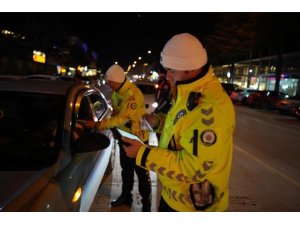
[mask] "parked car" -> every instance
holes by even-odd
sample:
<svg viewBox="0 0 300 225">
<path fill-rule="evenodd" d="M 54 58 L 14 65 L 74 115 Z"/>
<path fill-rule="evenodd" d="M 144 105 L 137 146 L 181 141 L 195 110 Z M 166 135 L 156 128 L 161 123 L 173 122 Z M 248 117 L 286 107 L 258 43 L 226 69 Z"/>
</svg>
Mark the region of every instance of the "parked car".
<svg viewBox="0 0 300 225">
<path fill-rule="evenodd" d="M 300 106 L 300 96 L 295 96 L 288 99 L 285 99 L 278 101 L 276 105 L 278 110 L 280 113 L 289 115 L 294 116 L 296 111 L 296 108 Z"/>
<path fill-rule="evenodd" d="M 255 91 L 254 89 L 250 88 L 246 88 L 242 89 L 237 89 L 232 91 L 230 97 L 233 103 L 238 103 L 247 104 L 248 99 L 249 95 Z"/>
<path fill-rule="evenodd" d="M 112 109 L 107 103 L 104 93 L 109 97 L 110 91 L 105 85 L 98 90 L 91 85 L 57 80 L 33 80 L 22 79 L 18 80 L 0 80 L 0 178 L 1 182 L 0 191 L 0 211 L 88 211 L 92 203 L 107 167 L 114 156 L 114 140 L 112 134 L 109 130 L 98 132 L 83 129 L 79 122 L 81 119 L 88 120 L 101 120 L 111 115 Z"/>
<path fill-rule="evenodd" d="M 14 80 L 21 79 L 24 77 L 18 75 L 0 75 L 0 80 L 7 80 L 10 79 L 8 80 L 12 79 Z"/>
<path fill-rule="evenodd" d="M 157 101 L 156 103 L 155 98 L 156 88 L 155 83 L 146 81 L 135 81 L 134 84 L 140 89 L 144 96 L 145 100 L 146 107 L 146 111 L 147 113 L 151 113 L 154 112 L 154 111 L 157 106 Z"/>
<path fill-rule="evenodd" d="M 282 92 L 269 91 L 265 90 L 263 91 L 256 91 L 249 95 L 248 100 L 248 105 L 251 107 L 258 107 L 264 109 L 274 109 L 278 108 L 276 106 L 277 102 L 284 99 L 288 98 L 290 97 L 286 94 Z"/>
<path fill-rule="evenodd" d="M 221 83 L 221 85 L 222 85 L 224 89 L 230 97 L 230 94 L 231 96 L 232 91 L 239 89 L 239 86 L 235 84 L 231 83 Z"/>
<path fill-rule="evenodd" d="M 38 74 L 34 74 L 32 75 L 27 75 L 22 78 L 27 79 L 40 79 L 53 80 L 57 80 L 58 78 L 57 76 L 53 75 Z"/>
</svg>

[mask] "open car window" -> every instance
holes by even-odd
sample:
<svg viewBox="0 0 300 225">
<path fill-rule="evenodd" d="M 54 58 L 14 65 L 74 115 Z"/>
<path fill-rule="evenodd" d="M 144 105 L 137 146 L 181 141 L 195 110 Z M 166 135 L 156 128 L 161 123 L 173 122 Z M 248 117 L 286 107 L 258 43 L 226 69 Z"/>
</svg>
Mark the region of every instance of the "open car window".
<svg viewBox="0 0 300 225">
<path fill-rule="evenodd" d="M 44 168 L 49 166 L 56 161 L 58 154 L 60 144 L 59 133 L 63 131 L 60 129 L 63 119 L 65 104 L 65 100 L 63 96 L 31 93 L 13 92 L 6 92 L 0 92 L 0 170 L 31 170 Z"/>
</svg>

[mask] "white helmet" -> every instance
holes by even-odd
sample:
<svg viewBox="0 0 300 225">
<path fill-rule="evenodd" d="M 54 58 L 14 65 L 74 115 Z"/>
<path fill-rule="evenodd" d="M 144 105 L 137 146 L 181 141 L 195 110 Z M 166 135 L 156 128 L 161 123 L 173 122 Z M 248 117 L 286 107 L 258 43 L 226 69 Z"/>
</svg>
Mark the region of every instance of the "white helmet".
<svg viewBox="0 0 300 225">
<path fill-rule="evenodd" d="M 188 33 L 182 33 L 175 36 L 168 41 L 164 47 L 161 53 L 161 64 L 164 66 L 162 67 L 178 70 L 186 71 L 199 69 L 204 66 L 207 62 L 207 54 L 200 41 L 194 36 Z"/>
<path fill-rule="evenodd" d="M 116 82 L 121 83 L 123 83 L 125 79 L 125 73 L 123 69 L 123 68 L 116 64 L 113 65 L 107 70 L 106 75 L 107 80 Z"/>
</svg>

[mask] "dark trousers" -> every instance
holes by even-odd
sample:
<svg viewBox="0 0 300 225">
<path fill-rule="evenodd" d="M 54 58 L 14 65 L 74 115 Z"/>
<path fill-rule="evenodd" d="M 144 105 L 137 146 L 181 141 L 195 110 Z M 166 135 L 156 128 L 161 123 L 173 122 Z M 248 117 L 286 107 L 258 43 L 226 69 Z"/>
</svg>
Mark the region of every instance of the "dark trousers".
<svg viewBox="0 0 300 225">
<path fill-rule="evenodd" d="M 142 197 L 142 203 L 145 204 L 151 204 L 151 182 L 150 178 L 149 171 L 146 170 L 140 167 L 135 164 L 135 159 L 130 158 L 126 155 L 125 151 L 121 145 L 119 145 L 120 153 L 120 163 L 122 170 L 121 174 L 122 180 L 122 195 L 125 197 L 133 198 L 131 192 L 133 188 L 134 180 L 134 171 L 136 172 L 138 179 L 138 186 L 139 192 Z"/>
<path fill-rule="evenodd" d="M 158 212 L 178 212 L 176 211 L 169 206 L 162 197 L 161 197 L 158 209 Z"/>
</svg>

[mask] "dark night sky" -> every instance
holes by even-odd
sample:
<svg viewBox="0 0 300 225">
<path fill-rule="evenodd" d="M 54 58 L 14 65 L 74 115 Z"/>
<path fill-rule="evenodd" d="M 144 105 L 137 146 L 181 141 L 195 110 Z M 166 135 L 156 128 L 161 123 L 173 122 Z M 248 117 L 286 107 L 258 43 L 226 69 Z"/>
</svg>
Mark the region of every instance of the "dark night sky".
<svg viewBox="0 0 300 225">
<path fill-rule="evenodd" d="M 153 57 L 158 60 L 162 49 L 164 45 L 170 38 L 176 34 L 184 32 L 188 32 L 193 34 L 202 40 L 213 31 L 213 24 L 218 20 L 224 18 L 224 14 L 230 14 L 230 12 L 223 13 L 203 12 L 195 12 L 177 13 L 173 12 L 155 13 L 122 12 L 118 13 L 93 12 L 77 13 L 72 12 L 48 13 L 31 13 L 27 12 L 19 13 L 8 13 L 0 12 L 0 29 L 5 28 L 16 28 L 21 27 L 23 22 L 28 18 L 44 22 L 45 26 L 50 28 L 49 23 L 61 26 L 69 33 L 80 37 L 86 43 L 98 53 L 100 65 L 104 70 L 116 61 L 126 69 L 128 65 L 138 58 L 139 56 L 146 57 L 148 50 L 152 50 Z M 300 14 L 298 13 L 299 17 L 295 23 L 299 23 Z M 278 15 L 284 19 L 284 15 Z"/>
<path fill-rule="evenodd" d="M 72 32 L 74 32 L 80 36 L 94 48 L 99 52 L 99 57 L 105 61 L 105 64 L 111 64 L 115 61 L 119 61 L 122 66 L 126 67 L 140 56 L 146 56 L 147 50 L 152 50 L 154 57 L 158 58 L 161 50 L 168 39 L 177 33 L 186 32 L 190 32 L 202 39 L 205 32 L 209 30 L 210 18 L 212 18 L 212 14 L 204 13 L 90 13 L 82 14 L 67 14 L 62 16 L 63 20 Z M 84 27 L 82 30 L 78 29 L 78 25 Z"/>
<path fill-rule="evenodd" d="M 147 51 L 151 49 L 156 60 L 159 58 L 159 54 L 167 40 L 178 33 L 185 32 L 189 32 L 201 39 L 210 30 L 210 26 L 214 19 L 215 13 L 160 13 L 140 13 L 136 12 L 132 13 L 127 12 L 121 13 L 107 13 L 103 12 L 77 13 L 68 12 L 64 13 L 27 13 L 0 13 L 0 28 L 7 26 L 12 28 L 21 26 L 24 19 L 30 17 L 39 20 L 52 19 L 56 21 L 70 33 L 78 36 L 91 47 L 97 51 L 100 62 L 104 69 L 117 60 L 125 68 L 140 56 L 147 56 Z"/>
</svg>

